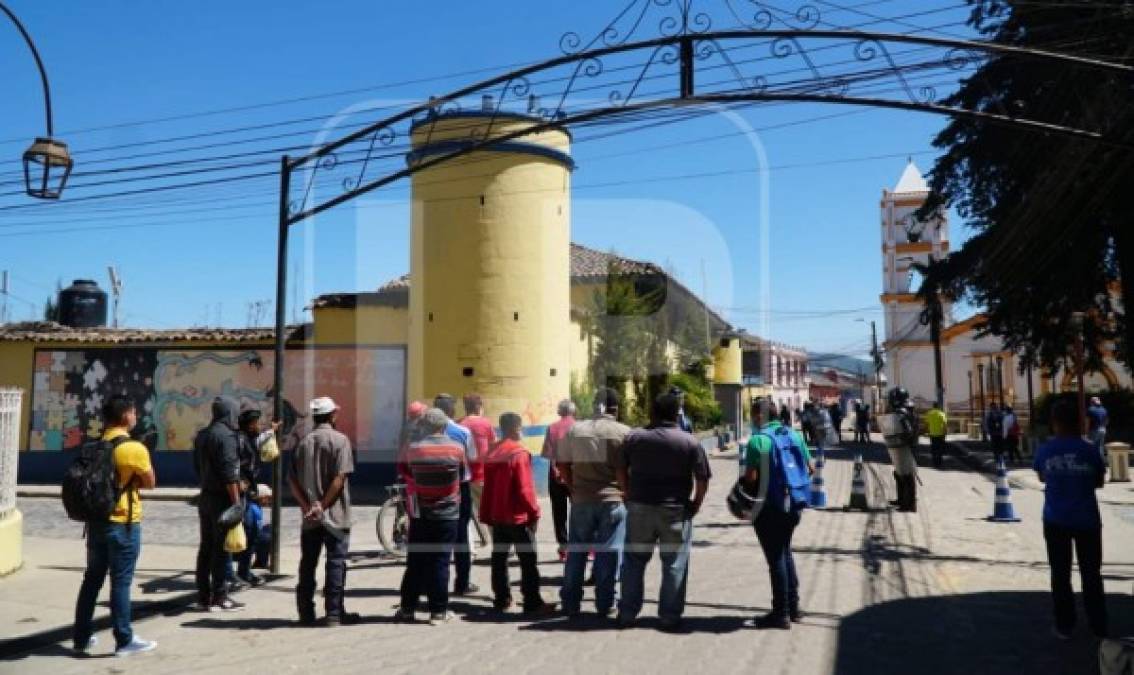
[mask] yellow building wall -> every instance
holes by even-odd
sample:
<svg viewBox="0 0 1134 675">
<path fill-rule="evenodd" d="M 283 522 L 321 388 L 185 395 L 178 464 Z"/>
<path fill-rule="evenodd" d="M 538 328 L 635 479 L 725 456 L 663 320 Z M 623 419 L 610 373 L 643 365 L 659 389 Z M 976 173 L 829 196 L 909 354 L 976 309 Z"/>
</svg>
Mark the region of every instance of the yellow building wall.
<svg viewBox="0 0 1134 675">
<path fill-rule="evenodd" d="M 28 437 L 33 381 L 34 361 L 34 353 L 39 343 L 23 342 L 0 342 L 0 387 L 16 387 L 23 390 L 20 423 L 20 450 L 28 448 Z"/>
<path fill-rule="evenodd" d="M 356 308 L 315 308 L 314 313 L 313 343 L 317 346 L 338 345 L 406 345 L 409 341 L 409 310 L 403 307 L 369 306 L 363 305 Z"/>
<path fill-rule="evenodd" d="M 712 381 L 717 384 L 724 384 L 741 385 L 743 380 L 742 349 L 739 338 L 722 338 L 712 351 L 713 365 Z M 722 345 L 727 339 L 727 346 Z"/>
<path fill-rule="evenodd" d="M 428 399 L 442 391 L 458 396 L 474 390 L 483 396 L 490 417 L 510 410 L 522 414 L 525 425 L 538 427 L 555 421 L 557 402 L 569 395 L 571 341 L 569 271 L 570 169 L 552 157 L 516 152 L 481 152 L 414 174 L 412 187 L 411 268 L 408 397 Z M 415 149 L 446 142 L 464 142 L 488 132 L 489 117 L 451 116 L 417 127 L 412 135 Z M 567 153 L 570 139 L 565 132 L 555 131 L 521 138 L 518 142 Z M 491 133 L 502 134 L 532 124 L 529 120 L 495 119 Z"/>
</svg>

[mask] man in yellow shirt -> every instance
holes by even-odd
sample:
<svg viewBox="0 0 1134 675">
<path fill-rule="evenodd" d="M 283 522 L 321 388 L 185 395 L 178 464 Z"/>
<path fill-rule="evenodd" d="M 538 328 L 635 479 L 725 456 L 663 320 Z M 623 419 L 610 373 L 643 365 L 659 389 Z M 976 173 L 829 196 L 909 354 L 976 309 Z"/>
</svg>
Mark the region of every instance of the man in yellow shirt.
<svg viewBox="0 0 1134 675">
<path fill-rule="evenodd" d="M 76 605 L 73 633 L 74 646 L 77 651 L 85 653 L 97 643 L 92 633 L 92 618 L 97 599 L 108 573 L 111 579 L 110 606 L 117 657 L 153 650 L 158 643 L 141 639 L 131 629 L 130 594 L 135 566 L 140 552 L 142 508 L 138 490 L 154 488 L 156 480 L 147 448 L 141 443 L 130 439 L 129 432 L 137 424 L 137 412 L 133 402 L 122 396 L 113 396 L 103 405 L 102 414 L 105 431 L 101 440 L 112 445 L 112 460 L 121 494 L 108 522 L 90 522 L 87 526 L 87 566 Z"/>
<path fill-rule="evenodd" d="M 924 414 L 924 420 L 930 440 L 932 459 L 934 468 L 941 468 L 943 461 L 943 456 L 945 448 L 945 438 L 947 427 L 947 416 L 938 404 L 934 403 L 932 408 Z"/>
</svg>

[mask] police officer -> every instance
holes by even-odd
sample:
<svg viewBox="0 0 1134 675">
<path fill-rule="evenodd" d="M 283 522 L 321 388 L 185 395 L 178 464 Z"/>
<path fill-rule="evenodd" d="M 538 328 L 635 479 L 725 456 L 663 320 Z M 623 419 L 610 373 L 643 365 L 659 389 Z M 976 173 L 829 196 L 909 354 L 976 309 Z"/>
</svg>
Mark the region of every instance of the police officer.
<svg viewBox="0 0 1134 675">
<path fill-rule="evenodd" d="M 917 462 L 914 453 L 918 438 L 918 420 L 914 409 L 909 400 L 909 394 L 904 388 L 894 387 L 888 394 L 888 414 L 879 416 L 879 423 L 882 428 L 885 442 L 894 468 L 894 474 L 897 496 L 897 500 L 893 502 L 899 511 L 916 513 Z"/>
</svg>

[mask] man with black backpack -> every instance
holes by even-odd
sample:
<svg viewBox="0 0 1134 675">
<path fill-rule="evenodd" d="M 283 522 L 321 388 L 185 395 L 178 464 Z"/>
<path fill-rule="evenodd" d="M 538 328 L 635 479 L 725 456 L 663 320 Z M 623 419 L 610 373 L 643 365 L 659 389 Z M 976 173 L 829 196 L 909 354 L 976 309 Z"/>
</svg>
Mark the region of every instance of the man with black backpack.
<svg viewBox="0 0 1134 675">
<path fill-rule="evenodd" d="M 198 609 L 204 611 L 241 611 L 245 606 L 229 597 L 226 579 L 228 556 L 224 549 L 224 541 L 229 528 L 242 522 L 243 513 L 240 486 L 240 440 L 238 436 L 238 402 L 229 396 L 219 396 L 212 402 L 212 422 L 197 434 L 194 441 L 193 460 L 199 479 L 200 491 L 198 502 L 200 541 L 196 563 L 196 582 L 198 594 Z"/>
<path fill-rule="evenodd" d="M 132 632 L 130 594 L 136 562 L 140 553 L 142 509 L 138 489 L 152 489 L 157 483 L 146 445 L 131 439 L 129 433 L 138 420 L 134 403 L 123 396 L 113 396 L 103 405 L 102 414 L 105 431 L 100 440 L 86 443 L 64 479 L 63 486 L 64 505 L 70 517 L 86 522 L 87 566 L 76 604 L 73 640 L 75 651 L 86 654 L 98 641 L 92 633 L 92 622 L 96 601 L 108 573 L 111 579 L 110 608 L 116 647 L 115 656 L 123 656 L 153 650 L 158 643 L 142 639 Z"/>
<path fill-rule="evenodd" d="M 793 622 L 799 622 L 803 616 L 799 606 L 799 584 L 791 546 L 792 536 L 801 519 L 801 511 L 809 505 L 810 475 L 812 471 L 810 451 L 799 432 L 784 425 L 776 416 L 774 408 L 764 399 L 755 399 L 751 408 L 751 419 L 757 431 L 750 438 L 746 449 L 744 483 L 749 494 L 763 494 L 763 504 L 753 521 L 754 528 L 768 564 L 772 591 L 772 610 L 755 620 L 756 628 L 790 629 Z M 760 476 L 761 469 L 765 469 L 769 475 Z M 756 486 L 765 486 L 763 491 Z"/>
</svg>

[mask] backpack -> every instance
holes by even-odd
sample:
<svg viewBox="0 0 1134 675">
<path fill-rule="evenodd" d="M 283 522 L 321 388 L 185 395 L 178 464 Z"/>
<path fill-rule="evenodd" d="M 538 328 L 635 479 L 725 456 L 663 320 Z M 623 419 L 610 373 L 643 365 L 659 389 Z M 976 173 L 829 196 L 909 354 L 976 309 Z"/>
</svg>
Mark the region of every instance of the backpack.
<svg viewBox="0 0 1134 675">
<path fill-rule="evenodd" d="M 85 442 L 80 448 L 77 456 L 67 470 L 62 481 L 62 499 L 67 515 L 74 520 L 90 523 L 107 523 L 121 494 L 113 461 L 113 453 L 119 444 L 130 439 L 124 435 L 111 440 L 93 440 Z"/>
<path fill-rule="evenodd" d="M 810 501 L 811 480 L 802 449 L 788 427 L 781 426 L 773 430 L 763 433 L 772 440 L 767 503 L 784 512 L 793 512 L 808 508 Z M 783 495 L 783 500 L 779 499 L 778 495 Z"/>
</svg>

